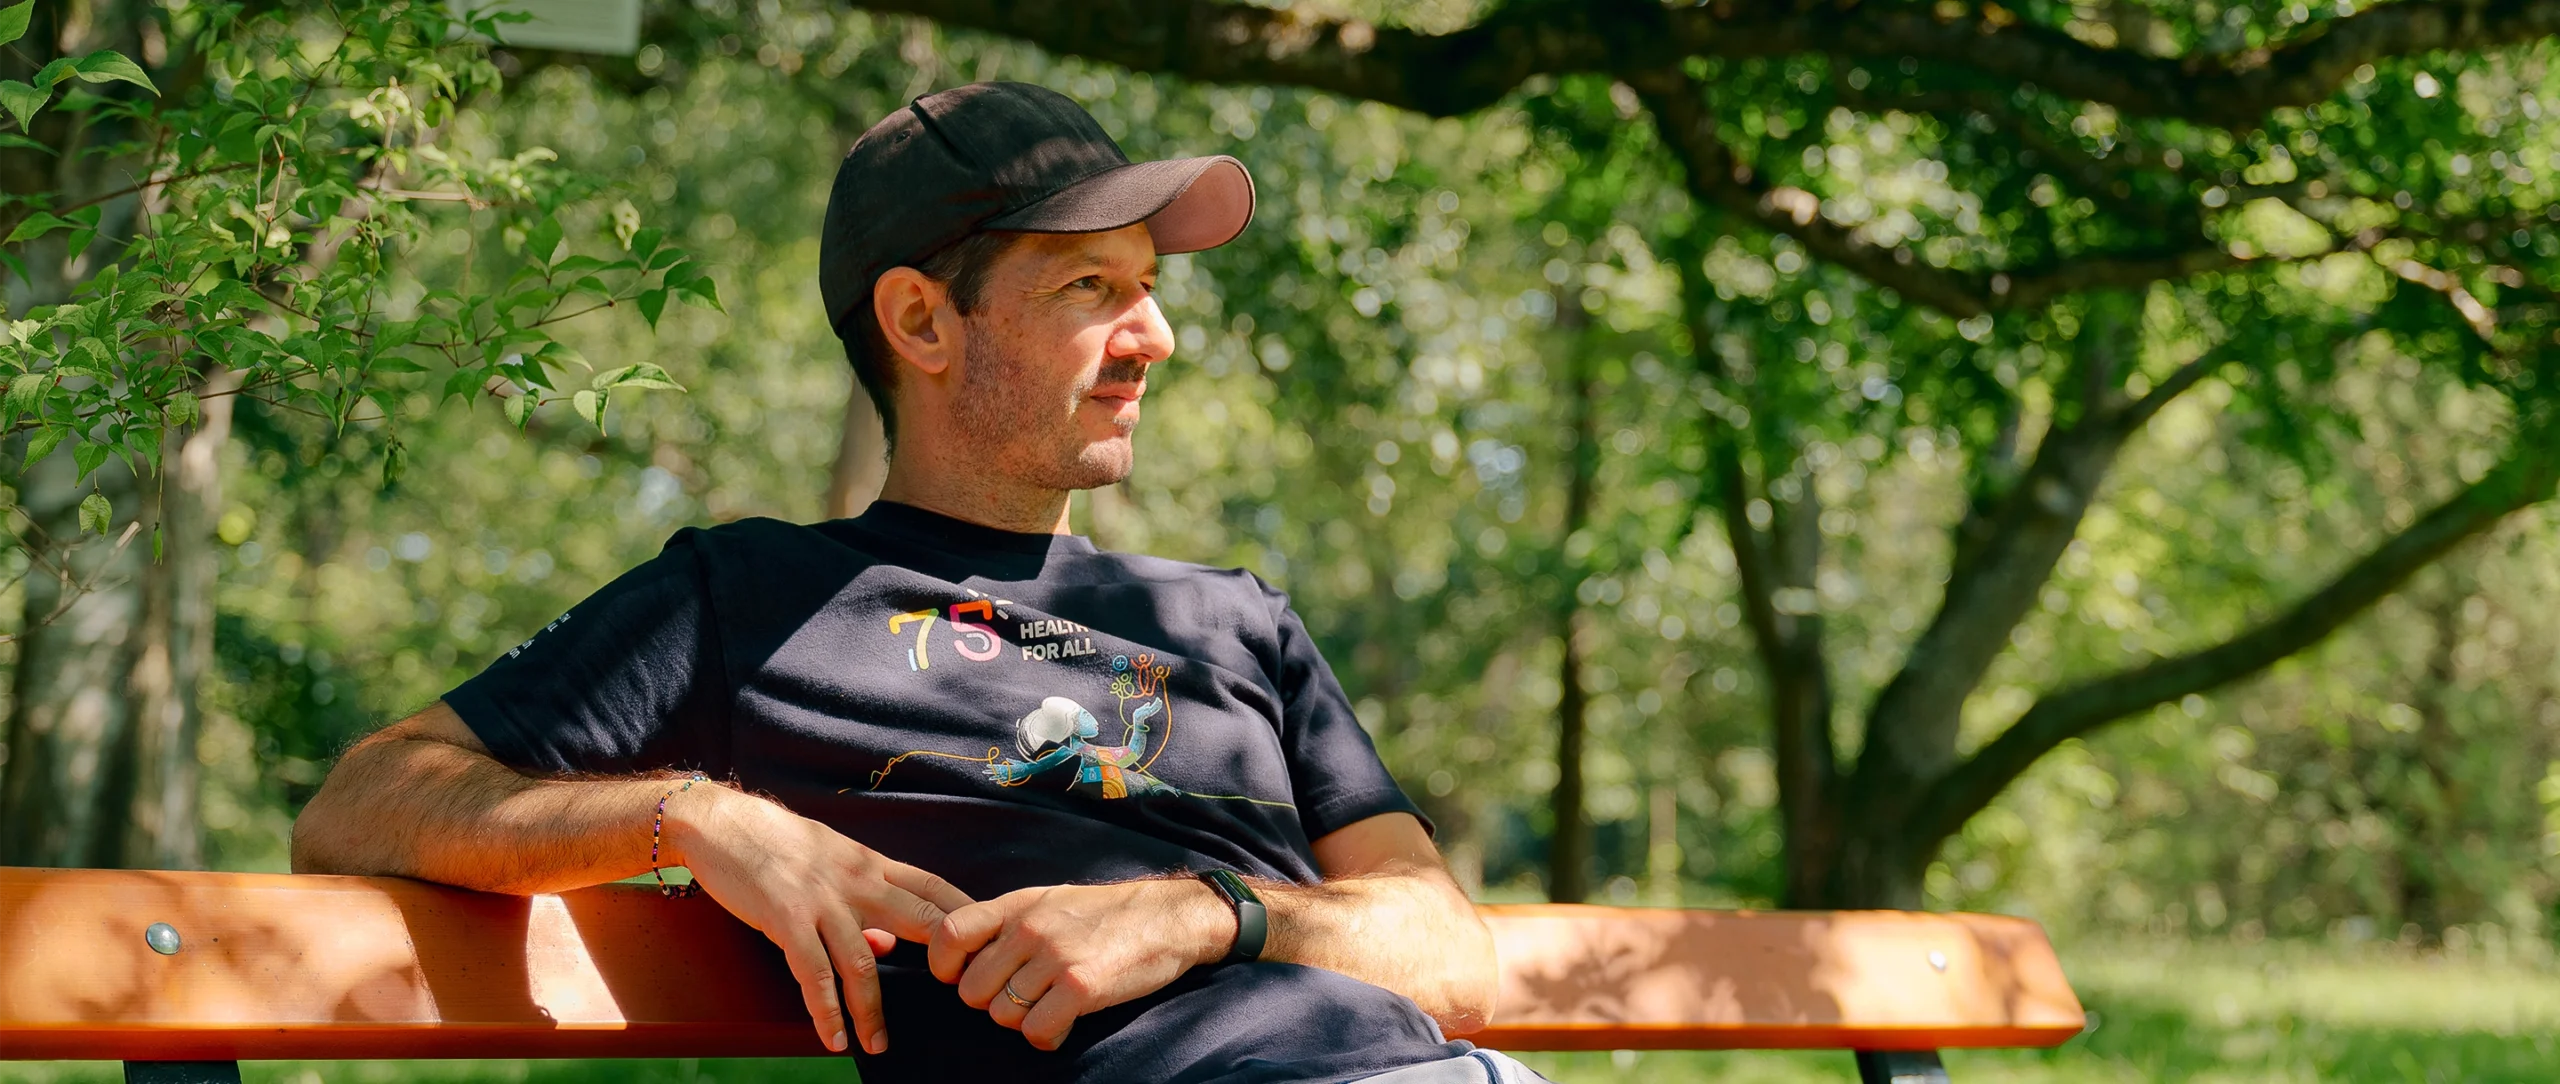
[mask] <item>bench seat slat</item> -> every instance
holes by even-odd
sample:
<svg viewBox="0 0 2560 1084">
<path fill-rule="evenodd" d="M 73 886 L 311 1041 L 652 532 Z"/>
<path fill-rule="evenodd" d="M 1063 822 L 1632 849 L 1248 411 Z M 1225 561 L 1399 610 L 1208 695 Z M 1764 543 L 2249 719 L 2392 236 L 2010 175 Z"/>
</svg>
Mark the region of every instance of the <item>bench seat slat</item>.
<svg viewBox="0 0 2560 1084">
<path fill-rule="evenodd" d="M 213 873 L 0 868 L 0 1059 L 204 1060 L 318 1058 L 821 1056 L 779 952 L 708 899 L 667 900 L 640 886 L 614 885 L 533 898 L 481 894 L 399 879 Z M 2041 930 L 2024 920 L 1994 916 L 1843 912 L 1752 913 L 1540 906 L 1483 908 L 1502 953 L 1504 992 L 1496 1026 L 1470 1039 L 1499 1049 L 1782 1048 L 1918 1049 L 2059 1044 L 2081 1030 L 2081 1011 Z M 143 933 L 155 921 L 175 926 L 183 943 L 174 956 L 151 950 Z"/>
<path fill-rule="evenodd" d="M 1495 1027 L 1477 1041 L 1504 1049 L 1747 1049 L 1836 1048 L 1890 1050 L 2057 1045 L 2081 1032 L 2084 1015 L 2040 926 L 2008 916 L 1895 912 L 1749 912 L 1527 905 L 1480 907 L 1496 938 L 1503 983 Z"/>
</svg>

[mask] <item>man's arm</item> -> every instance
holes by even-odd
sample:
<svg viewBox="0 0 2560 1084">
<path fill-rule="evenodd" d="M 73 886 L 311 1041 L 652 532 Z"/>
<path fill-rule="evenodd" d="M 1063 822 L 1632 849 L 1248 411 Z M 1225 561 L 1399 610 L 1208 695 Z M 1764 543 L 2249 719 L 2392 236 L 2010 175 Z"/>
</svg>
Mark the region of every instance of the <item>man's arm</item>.
<svg viewBox="0 0 2560 1084">
<path fill-rule="evenodd" d="M 531 894 L 602 883 L 649 871 L 653 814 L 680 776 L 569 780 L 529 778 L 496 760 L 459 716 L 441 702 L 360 742 L 344 755 L 294 825 L 293 864 L 297 872 L 408 876 L 486 891 Z M 782 948 L 822 1041 L 835 1051 L 847 1048 L 838 978 L 850 999 L 854 1028 L 868 1051 L 886 1050 L 873 954 L 887 951 L 895 936 L 925 942 L 948 912 L 972 901 L 933 875 L 888 859 L 771 801 L 707 781 L 667 800 L 660 863 L 686 866 L 709 895 Z"/>
<path fill-rule="evenodd" d="M 1327 968 L 1406 995 L 1442 1024 L 1443 1031 L 1453 1036 L 1477 1032 L 1491 1021 L 1498 984 L 1494 942 L 1469 899 L 1451 875 L 1420 821 L 1406 813 L 1387 813 L 1358 821 L 1312 842 L 1325 882 L 1316 886 L 1257 881 L 1253 886 L 1269 910 L 1270 933 L 1263 958 Z M 1232 912 L 1212 895 L 1224 921 L 1221 957 L 1235 936 Z"/>
<path fill-rule="evenodd" d="M 1169 879 L 1027 889 L 950 913 L 933 936 L 928 960 L 937 978 L 958 984 L 960 997 L 1043 1049 L 1056 1049 L 1079 1016 L 1159 990 L 1191 967 L 1223 960 L 1238 934 L 1234 913 L 1216 892 L 1196 879 Z M 1408 813 L 1390 813 L 1363 819 L 1313 842 L 1324 884 L 1254 881 L 1269 912 L 1270 933 L 1261 959 L 1329 968 L 1410 997 L 1453 1035 L 1470 1033 L 1490 1022 L 1498 979 L 1491 936 L 1444 865 L 1419 821 Z"/>
</svg>

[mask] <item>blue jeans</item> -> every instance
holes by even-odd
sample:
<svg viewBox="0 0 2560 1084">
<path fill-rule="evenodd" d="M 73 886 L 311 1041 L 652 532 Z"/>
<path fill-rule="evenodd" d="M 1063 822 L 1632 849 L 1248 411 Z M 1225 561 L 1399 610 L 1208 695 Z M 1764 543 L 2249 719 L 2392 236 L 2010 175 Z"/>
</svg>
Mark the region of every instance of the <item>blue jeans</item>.
<svg viewBox="0 0 2560 1084">
<path fill-rule="evenodd" d="M 1465 1055 L 1423 1063 L 1360 1079 L 1359 1084 L 1551 1084 L 1547 1079 L 1508 1056 L 1494 1051 L 1476 1049 Z"/>
</svg>

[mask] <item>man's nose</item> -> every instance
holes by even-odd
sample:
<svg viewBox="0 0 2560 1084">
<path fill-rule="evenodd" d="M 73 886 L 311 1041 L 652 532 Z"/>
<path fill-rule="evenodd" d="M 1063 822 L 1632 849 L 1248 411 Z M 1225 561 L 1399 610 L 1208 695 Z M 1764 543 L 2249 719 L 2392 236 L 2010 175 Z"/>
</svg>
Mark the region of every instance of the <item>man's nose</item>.
<svg viewBox="0 0 2560 1084">
<path fill-rule="evenodd" d="M 1109 354 L 1113 359 L 1133 361 L 1149 365 L 1168 359 L 1174 351 L 1176 342 L 1174 334 L 1154 297 L 1149 296 L 1142 299 L 1125 314 L 1109 343 Z"/>
</svg>

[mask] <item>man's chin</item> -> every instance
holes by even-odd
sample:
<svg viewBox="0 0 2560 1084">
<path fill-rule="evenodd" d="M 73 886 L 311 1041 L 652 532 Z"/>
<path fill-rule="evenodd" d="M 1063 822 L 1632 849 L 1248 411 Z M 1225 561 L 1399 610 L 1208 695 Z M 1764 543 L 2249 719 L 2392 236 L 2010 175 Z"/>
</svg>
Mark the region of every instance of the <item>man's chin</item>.
<svg viewBox="0 0 2560 1084">
<path fill-rule="evenodd" d="M 1075 490 L 1095 489 L 1117 484 L 1132 474 L 1134 463 L 1133 449 L 1126 437 L 1094 443 L 1081 450 L 1066 468 L 1067 480 L 1060 488 Z"/>
</svg>

